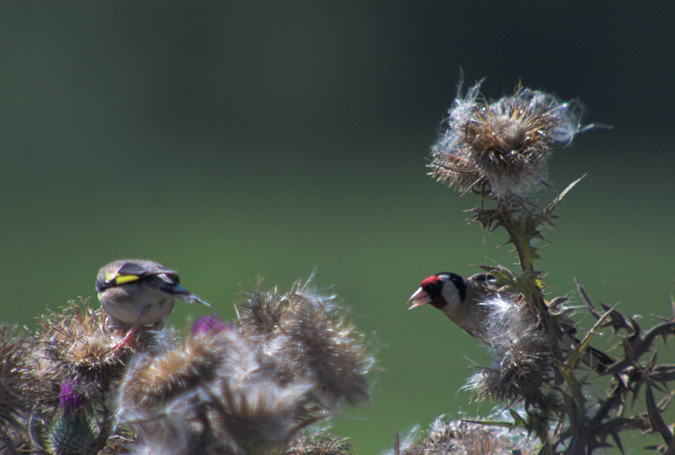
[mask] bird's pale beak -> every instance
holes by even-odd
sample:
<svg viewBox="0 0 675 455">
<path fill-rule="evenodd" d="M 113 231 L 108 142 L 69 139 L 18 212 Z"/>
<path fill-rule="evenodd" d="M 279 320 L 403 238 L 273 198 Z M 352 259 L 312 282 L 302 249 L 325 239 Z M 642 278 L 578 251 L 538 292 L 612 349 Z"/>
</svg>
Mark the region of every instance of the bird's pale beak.
<svg viewBox="0 0 675 455">
<path fill-rule="evenodd" d="M 408 303 L 411 303 L 411 305 L 408 309 L 410 310 L 420 306 L 431 302 L 431 299 L 425 290 L 421 287 L 408 299 Z"/>
</svg>

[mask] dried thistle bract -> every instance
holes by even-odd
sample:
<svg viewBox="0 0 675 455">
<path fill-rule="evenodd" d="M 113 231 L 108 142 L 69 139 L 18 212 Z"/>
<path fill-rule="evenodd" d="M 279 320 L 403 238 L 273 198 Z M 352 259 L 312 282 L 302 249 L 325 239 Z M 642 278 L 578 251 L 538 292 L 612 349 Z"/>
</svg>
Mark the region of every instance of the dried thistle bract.
<svg viewBox="0 0 675 455">
<path fill-rule="evenodd" d="M 42 317 L 40 322 L 41 328 L 37 333 L 38 347 L 35 357 L 39 359 L 41 374 L 51 382 L 56 391 L 61 384 L 74 379 L 88 399 L 103 400 L 102 392 L 106 391 L 111 383 L 121 377 L 125 368 L 125 362 L 132 353 L 129 349 L 115 350 L 114 346 L 120 340 L 120 334 L 108 327 L 106 314 L 100 309 L 92 309 L 87 300 L 73 300 L 59 312 L 52 311 Z M 152 337 L 149 333 L 143 337 Z"/>
<path fill-rule="evenodd" d="M 449 112 L 446 129 L 437 143 L 432 149 L 431 175 L 440 181 L 456 187 L 462 191 L 471 191 L 501 199 L 522 199 L 535 190 L 545 181 L 547 170 L 547 161 L 554 147 L 568 145 L 576 134 L 588 128 L 581 126 L 582 109 L 577 102 L 562 102 L 550 94 L 518 86 L 514 94 L 490 103 L 480 96 L 481 80 L 468 90 L 465 96 L 458 96 Z"/>
<path fill-rule="evenodd" d="M 486 330 L 495 361 L 491 367 L 484 368 L 472 376 L 465 387 L 473 392 L 475 397 L 480 400 L 487 399 L 523 401 L 528 405 L 541 405 L 543 401 L 542 388 L 550 376 L 552 369 L 550 346 L 540 329 L 537 320 L 525 302 L 514 300 L 515 296 L 503 295 L 496 295 L 481 304 L 486 307 L 488 313 Z"/>
<path fill-rule="evenodd" d="M 242 330 L 259 338 L 264 345 L 265 362 L 286 380 L 305 378 L 315 381 L 316 387 L 313 393 L 323 406 L 338 406 L 343 401 L 354 404 L 368 400 L 370 388 L 365 375 L 373 368 L 374 360 L 363 340 L 363 335 L 357 332 L 349 321 L 348 313 L 337 304 L 335 296 L 320 294 L 307 283 L 297 283 L 290 292 L 281 295 L 277 290 L 252 292 L 246 295 L 247 299 L 242 304 L 243 310 L 241 318 Z"/>
<path fill-rule="evenodd" d="M 14 327 L 8 326 L 0 326 L 0 438 L 26 426 L 29 414 L 38 400 L 46 396 L 47 389 L 40 379 L 38 372 L 38 363 L 31 353 L 34 348 L 34 341 Z"/>
<path fill-rule="evenodd" d="M 536 439 L 527 434 L 526 430 L 516 427 L 510 428 L 499 421 L 504 420 L 505 416 L 499 415 L 493 415 L 484 420 L 477 420 L 451 419 L 446 415 L 441 415 L 433 421 L 428 431 L 423 433 L 416 429 L 397 443 L 397 447 L 392 451 L 388 451 L 383 455 L 510 455 L 518 453 L 524 455 L 528 454 L 532 455 L 540 453 L 541 446 Z"/>
</svg>

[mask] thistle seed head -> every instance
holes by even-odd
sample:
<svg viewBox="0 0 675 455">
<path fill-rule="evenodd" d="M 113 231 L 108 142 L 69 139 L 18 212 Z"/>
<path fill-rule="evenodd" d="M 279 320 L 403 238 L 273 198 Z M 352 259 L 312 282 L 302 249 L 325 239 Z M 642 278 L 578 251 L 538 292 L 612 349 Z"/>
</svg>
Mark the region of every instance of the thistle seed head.
<svg viewBox="0 0 675 455">
<path fill-rule="evenodd" d="M 6 326 L 0 326 L 0 435 L 13 429 L 25 428 L 27 419 L 35 403 L 42 398 L 47 396 L 47 389 L 38 374 L 38 364 L 32 353 L 34 346 L 30 339 L 14 327 Z"/>
<path fill-rule="evenodd" d="M 547 162 L 554 148 L 569 145 L 576 134 L 590 128 L 581 126 L 582 109 L 577 102 L 562 102 L 552 95 L 518 86 L 514 94 L 490 103 L 480 97 L 481 80 L 469 89 L 463 98 L 460 93 L 448 113 L 447 126 L 438 142 L 432 147 L 431 176 L 462 191 L 471 191 L 501 200 L 523 199 L 536 190 L 545 182 L 547 171 Z"/>
<path fill-rule="evenodd" d="M 312 431 L 314 432 L 304 432 L 295 438 L 290 444 L 285 453 L 287 455 L 351 455 L 351 445 L 348 438 L 341 437 L 327 432 Z"/>
<path fill-rule="evenodd" d="M 487 399 L 524 401 L 528 405 L 541 405 L 544 398 L 542 388 L 552 372 L 550 347 L 544 335 L 538 327 L 538 321 L 526 304 L 513 296 L 504 294 L 494 296 L 481 304 L 489 308 L 486 326 L 487 339 L 491 340 L 491 352 L 493 356 L 493 365 L 473 375 L 464 387 L 473 392 L 475 397 L 480 400 Z"/>
<path fill-rule="evenodd" d="M 346 401 L 352 404 L 368 400 L 370 389 L 366 375 L 374 365 L 374 360 L 363 340 L 363 336 L 355 330 L 349 321 L 347 312 L 337 304 L 335 296 L 320 294 L 307 283 L 297 283 L 289 293 L 282 295 L 275 290 L 270 292 L 257 291 L 246 295 L 240 320 L 243 332 L 259 338 L 262 347 L 263 363 L 267 368 L 274 370 L 277 377 L 283 382 L 289 382 L 297 379 L 313 381 L 316 385 L 312 393 L 323 406 L 334 407 Z"/>
<path fill-rule="evenodd" d="M 224 361 L 223 352 L 228 352 L 227 340 L 217 336 L 208 337 L 200 336 L 191 336 L 181 345 L 177 344 L 158 353 L 140 354 L 134 357 L 120 386 L 118 419 L 122 421 L 135 419 L 140 416 L 146 418 L 163 411 L 172 400 L 201 386 L 215 377 L 217 369 Z"/>
</svg>

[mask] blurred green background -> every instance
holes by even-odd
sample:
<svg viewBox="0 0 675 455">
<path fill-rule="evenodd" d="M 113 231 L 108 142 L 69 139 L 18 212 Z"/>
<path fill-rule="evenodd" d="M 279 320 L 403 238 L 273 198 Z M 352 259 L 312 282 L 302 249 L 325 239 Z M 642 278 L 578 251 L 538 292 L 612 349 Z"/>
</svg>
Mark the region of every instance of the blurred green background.
<svg viewBox="0 0 675 455">
<path fill-rule="evenodd" d="M 580 98 L 588 107 L 587 120 L 614 126 L 585 134 L 551 160 L 551 179 L 558 188 L 541 198 L 547 199 L 586 171 L 588 175 L 559 209 L 561 230 L 548 233 L 553 243 L 543 251 L 552 295 L 571 295 L 575 275 L 593 297 L 610 304 L 618 302 L 626 313 L 669 315 L 673 283 L 674 115 L 672 5 L 646 2 L 637 7 L 617 2 L 578 3 L 570 2 L 407 2 L 303 1 L 258 2 L 2 2 L 0 16 L 0 233 L 2 306 L 0 320 L 34 326 L 36 315 L 78 296 L 93 297 L 95 273 L 105 262 L 126 257 L 153 259 L 178 270 L 186 287 L 212 303 L 224 318 L 234 318 L 233 303 L 262 276 L 265 284 L 283 289 L 315 272 L 317 286 L 336 292 L 353 311 L 360 330 L 372 335 L 382 371 L 376 372 L 372 404 L 347 410 L 333 422 L 336 433 L 351 436 L 359 454 L 377 453 L 393 444 L 395 432 L 427 424 L 440 413 L 478 412 L 465 392 L 456 392 L 471 372 L 472 361 L 486 360 L 484 350 L 431 307 L 406 312 L 406 300 L 426 275 L 445 270 L 471 274 L 477 264 L 514 263 L 501 233 L 487 238 L 477 225 L 466 225 L 466 212 L 477 201 L 442 187 L 424 174 L 428 150 L 454 97 L 461 66 L 468 84 L 487 76 L 483 92 L 493 99 L 510 92 L 517 83 L 558 94 L 563 99 Z M 170 321 L 179 326 L 208 311 L 179 303 Z M 672 351 L 663 350 L 660 360 L 674 359 Z"/>
</svg>

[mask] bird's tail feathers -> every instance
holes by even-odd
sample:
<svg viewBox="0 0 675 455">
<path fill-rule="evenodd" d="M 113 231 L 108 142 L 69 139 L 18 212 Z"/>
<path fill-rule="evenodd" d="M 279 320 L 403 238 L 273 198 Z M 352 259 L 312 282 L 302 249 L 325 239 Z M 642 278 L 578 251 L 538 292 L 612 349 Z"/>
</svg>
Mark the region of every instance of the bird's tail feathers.
<svg viewBox="0 0 675 455">
<path fill-rule="evenodd" d="M 204 305 L 208 307 L 212 307 L 209 303 L 192 293 L 187 290 L 182 286 L 178 285 L 172 289 L 174 295 L 185 302 L 189 304 L 199 303 Z"/>
<path fill-rule="evenodd" d="M 211 304 L 191 293 L 187 293 L 187 294 L 178 296 L 185 302 L 191 304 L 195 303 L 199 303 L 208 307 L 211 307 Z"/>
</svg>

